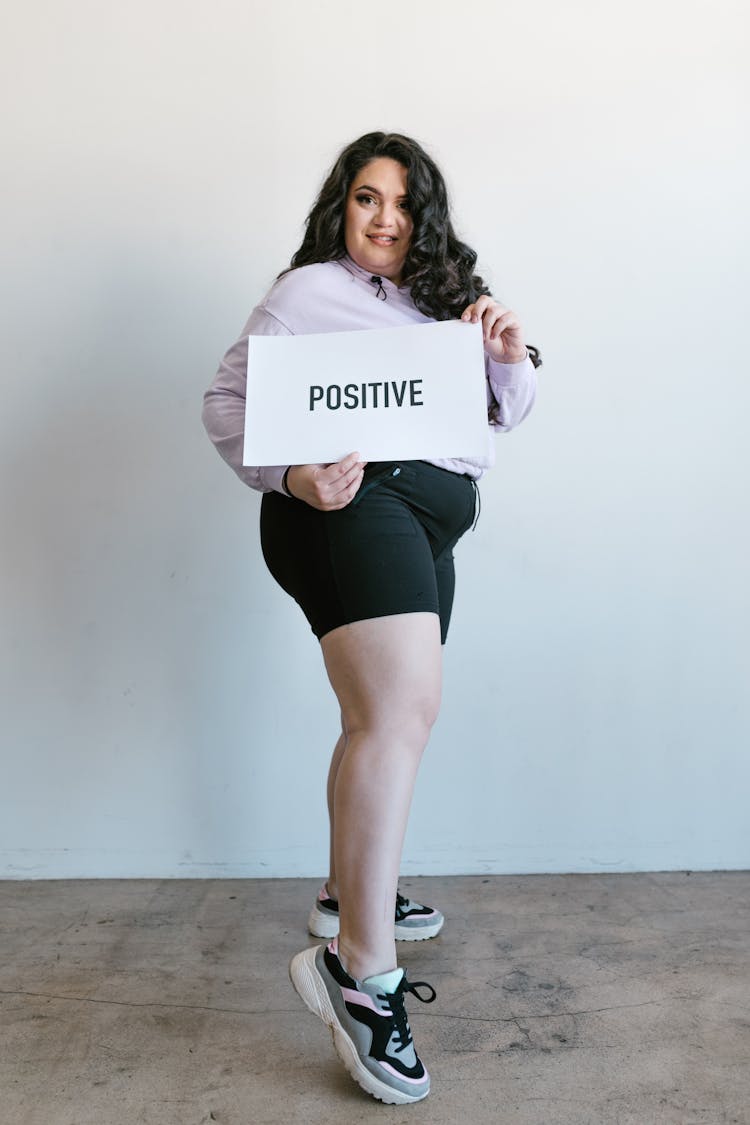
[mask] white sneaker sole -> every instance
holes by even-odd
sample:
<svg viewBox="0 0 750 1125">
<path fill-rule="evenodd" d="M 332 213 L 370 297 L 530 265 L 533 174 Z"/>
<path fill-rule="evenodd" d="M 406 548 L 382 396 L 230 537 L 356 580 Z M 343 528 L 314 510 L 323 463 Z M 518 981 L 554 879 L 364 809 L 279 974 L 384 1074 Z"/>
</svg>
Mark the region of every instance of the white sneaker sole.
<svg viewBox="0 0 750 1125">
<path fill-rule="evenodd" d="M 394 929 L 395 939 L 401 941 L 418 941 L 427 940 L 437 936 L 444 924 L 444 919 L 443 918 L 431 924 L 419 927 L 408 926 L 396 923 Z"/>
<path fill-rule="evenodd" d="M 308 930 L 313 936 L 330 940 L 338 935 L 339 931 L 339 921 L 338 916 L 329 915 L 319 911 L 315 905 L 310 912 L 308 923 Z"/>
<path fill-rule="evenodd" d="M 330 940 L 339 934 L 339 917 L 322 913 L 315 905 L 310 912 L 308 923 L 308 929 L 311 935 Z M 394 930 L 395 940 L 412 942 L 431 939 L 439 933 L 444 923 L 444 919 L 442 918 L 435 923 L 421 927 L 406 926 L 395 923 Z"/>
<path fill-rule="evenodd" d="M 387 1104 L 407 1104 L 421 1100 L 429 1094 L 429 1088 L 417 1096 L 411 1096 L 394 1089 L 377 1079 L 361 1062 L 356 1047 L 339 1021 L 329 997 L 328 992 L 315 964 L 315 958 L 318 947 L 312 947 L 299 953 L 292 959 L 289 970 L 290 979 L 295 990 L 310 1011 L 321 1019 L 331 1029 L 335 1050 L 350 1075 L 368 1094 Z"/>
</svg>

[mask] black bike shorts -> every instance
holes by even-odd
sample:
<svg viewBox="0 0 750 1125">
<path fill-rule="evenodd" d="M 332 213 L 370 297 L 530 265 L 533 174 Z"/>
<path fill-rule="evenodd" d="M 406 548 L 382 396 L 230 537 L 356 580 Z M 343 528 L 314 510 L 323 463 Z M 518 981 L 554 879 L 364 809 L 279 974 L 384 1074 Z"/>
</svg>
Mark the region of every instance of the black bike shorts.
<svg viewBox="0 0 750 1125">
<path fill-rule="evenodd" d="M 355 621 L 412 612 L 434 612 L 440 617 L 442 643 L 446 639 L 454 595 L 453 547 L 474 520 L 476 486 L 468 476 L 460 475 L 422 461 L 374 463 L 367 465 L 359 491 L 345 508 L 327 513 L 277 492 L 265 493 L 261 508 L 261 542 L 264 558 L 273 577 L 299 604 L 318 639 L 335 628 Z"/>
</svg>

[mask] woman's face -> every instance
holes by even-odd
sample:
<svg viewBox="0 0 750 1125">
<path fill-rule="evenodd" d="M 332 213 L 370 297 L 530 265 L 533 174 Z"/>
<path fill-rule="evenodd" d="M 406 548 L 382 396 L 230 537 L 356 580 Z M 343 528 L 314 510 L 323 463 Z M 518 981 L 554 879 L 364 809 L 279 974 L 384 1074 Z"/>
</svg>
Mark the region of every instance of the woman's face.
<svg viewBox="0 0 750 1125">
<path fill-rule="evenodd" d="M 409 210 L 407 191 L 407 169 L 391 158 L 381 157 L 371 161 L 354 177 L 347 196 L 345 219 L 345 241 L 347 252 L 355 263 L 372 274 L 384 277 L 399 285 L 413 230 L 413 223 Z"/>
</svg>

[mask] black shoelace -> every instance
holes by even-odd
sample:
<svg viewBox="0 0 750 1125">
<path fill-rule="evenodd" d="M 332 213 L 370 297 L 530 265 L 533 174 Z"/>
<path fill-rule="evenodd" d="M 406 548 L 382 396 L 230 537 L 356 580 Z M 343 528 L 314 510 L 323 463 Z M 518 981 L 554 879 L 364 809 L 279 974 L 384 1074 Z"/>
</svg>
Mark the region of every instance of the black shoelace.
<svg viewBox="0 0 750 1125">
<path fill-rule="evenodd" d="M 408 982 L 405 972 L 394 993 L 388 993 L 378 994 L 378 999 L 388 1002 L 395 1025 L 396 1052 L 399 1053 L 406 1049 L 413 1041 L 404 1003 L 404 994 L 409 992 L 416 996 L 422 1003 L 432 1003 L 436 998 L 436 990 L 426 982 Z M 418 992 L 420 988 L 428 989 L 431 995 L 423 996 Z"/>
</svg>

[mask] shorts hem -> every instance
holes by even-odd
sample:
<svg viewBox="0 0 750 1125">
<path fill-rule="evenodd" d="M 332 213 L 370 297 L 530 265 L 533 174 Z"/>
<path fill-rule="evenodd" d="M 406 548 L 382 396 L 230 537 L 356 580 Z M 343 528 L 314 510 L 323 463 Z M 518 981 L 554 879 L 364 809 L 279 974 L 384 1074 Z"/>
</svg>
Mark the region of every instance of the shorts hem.
<svg viewBox="0 0 750 1125">
<path fill-rule="evenodd" d="M 312 627 L 313 632 L 319 641 L 333 632 L 348 625 L 355 624 L 362 621 L 380 620 L 388 617 L 409 615 L 418 613 L 434 615 L 440 619 L 439 609 L 421 607 L 401 608 L 376 614 L 369 614 L 352 618 L 329 627 L 325 627 L 324 631 L 318 633 L 316 629 Z"/>
</svg>

